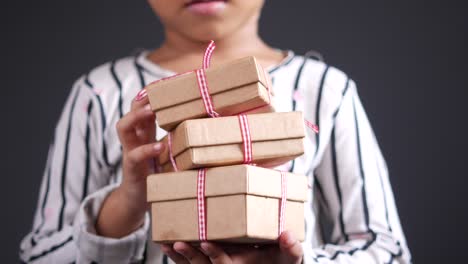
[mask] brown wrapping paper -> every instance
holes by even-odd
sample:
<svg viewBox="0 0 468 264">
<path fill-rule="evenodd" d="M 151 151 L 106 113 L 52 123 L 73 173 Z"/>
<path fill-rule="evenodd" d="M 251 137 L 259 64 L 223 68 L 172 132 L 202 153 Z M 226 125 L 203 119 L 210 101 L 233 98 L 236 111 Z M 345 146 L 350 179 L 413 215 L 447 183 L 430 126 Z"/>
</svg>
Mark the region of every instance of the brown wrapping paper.
<svg viewBox="0 0 468 264">
<path fill-rule="evenodd" d="M 209 167 L 238 164 L 243 163 L 243 146 L 238 116 L 188 120 L 179 125 L 172 133 L 172 152 L 179 170 L 184 170 L 202 167 Z M 285 112 L 281 113 L 253 114 L 248 116 L 253 152 L 253 163 L 267 167 L 279 165 L 304 154 L 303 140 L 305 136 L 303 116 L 301 112 Z M 158 158 L 164 172 L 174 170 L 170 161 L 168 148 Z M 167 136 L 163 140 L 167 146 Z"/>
<path fill-rule="evenodd" d="M 227 64 L 211 67 L 206 70 L 206 75 L 208 87 L 212 98 L 215 111 L 222 116 L 232 115 L 253 109 L 257 112 L 274 112 L 271 102 L 267 87 L 268 81 L 262 68 L 256 61 L 254 57 L 247 57 Z M 191 72 L 166 80 L 154 83 L 147 86 L 148 96 L 152 110 L 156 113 L 158 125 L 162 128 L 168 131 L 172 130 L 176 125 L 185 120 L 206 117 L 207 115 L 201 99 L 195 72 Z"/>
<path fill-rule="evenodd" d="M 207 225 L 207 240 L 213 240 L 240 243 L 272 243 L 278 238 L 278 231 L 279 199 L 281 195 L 281 175 L 279 171 L 246 165 L 231 166 L 211 168 L 207 170 L 205 191 L 206 199 Z M 168 173 L 151 175 L 147 179 L 147 200 L 151 203 L 152 219 L 152 237 L 155 242 L 163 242 L 186 241 L 193 242 L 198 241 L 198 217 L 196 193 L 198 170 Z M 285 212 L 285 230 L 291 230 L 300 241 L 304 240 L 304 202 L 307 197 L 307 180 L 305 176 L 287 173 L 287 200 Z"/>
</svg>

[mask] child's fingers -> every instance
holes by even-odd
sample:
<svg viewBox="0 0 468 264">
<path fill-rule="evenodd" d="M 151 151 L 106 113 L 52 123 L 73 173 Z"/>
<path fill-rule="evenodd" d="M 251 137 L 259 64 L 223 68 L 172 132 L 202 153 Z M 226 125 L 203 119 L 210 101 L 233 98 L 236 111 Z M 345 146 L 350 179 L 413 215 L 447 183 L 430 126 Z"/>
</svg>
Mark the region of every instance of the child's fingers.
<svg viewBox="0 0 468 264">
<path fill-rule="evenodd" d="M 145 89 L 143 89 L 139 91 L 139 92 L 136 96 L 132 102 L 131 107 L 132 110 L 143 106 L 149 103 L 149 102 L 147 94 L 147 90 Z"/>
<path fill-rule="evenodd" d="M 137 127 L 141 124 L 143 124 L 150 120 L 154 120 L 154 113 L 150 109 L 148 105 L 140 109 L 129 112 L 124 116 L 117 122 L 116 127 L 121 143 L 124 149 L 130 149 L 137 146 L 139 144 L 135 129 Z"/>
<path fill-rule="evenodd" d="M 147 143 L 154 142 L 156 138 L 156 123 L 155 121 L 156 117 L 154 114 L 152 117 L 147 119 L 143 122 L 138 124 L 138 125 L 135 129 L 136 134 L 138 138 L 141 143 Z"/>
<path fill-rule="evenodd" d="M 126 164 L 130 170 L 131 171 L 139 165 L 160 155 L 164 149 L 164 144 L 160 142 L 156 143 L 153 143 L 140 146 L 133 149 L 127 153 L 125 160 Z"/>
<path fill-rule="evenodd" d="M 204 255 L 201 251 L 198 250 L 186 243 L 182 242 L 176 242 L 174 245 L 174 250 L 178 253 L 183 256 L 188 260 L 190 264 L 209 264 L 211 263 L 208 258 L 208 257 Z"/>
<path fill-rule="evenodd" d="M 156 137 L 156 127 L 155 120 L 156 116 L 154 114 L 152 119 L 147 120 L 147 122 L 140 123 L 136 128 L 136 132 L 137 136 L 140 140 L 140 142 L 145 142 L 145 143 L 154 141 Z M 145 107 L 149 107 L 149 102 L 146 89 L 142 89 L 136 96 L 135 99 L 131 103 L 131 111 L 135 111 Z"/>
<path fill-rule="evenodd" d="M 212 243 L 204 242 L 202 242 L 201 245 L 202 250 L 205 254 L 205 255 L 209 257 L 211 263 L 216 264 L 228 264 L 232 263 L 232 261 L 228 254 L 221 248 Z"/>
<path fill-rule="evenodd" d="M 303 250 L 301 244 L 294 236 L 292 232 L 288 231 L 284 231 L 280 236 L 279 239 L 279 243 L 280 249 L 283 254 L 284 258 L 289 260 L 290 263 L 300 263 L 303 255 Z"/>
<path fill-rule="evenodd" d="M 189 264 L 188 260 L 186 260 L 186 258 L 175 251 L 171 245 L 163 244 L 162 246 L 161 244 L 161 249 L 163 252 L 165 254 L 176 263 L 179 264 Z"/>
</svg>

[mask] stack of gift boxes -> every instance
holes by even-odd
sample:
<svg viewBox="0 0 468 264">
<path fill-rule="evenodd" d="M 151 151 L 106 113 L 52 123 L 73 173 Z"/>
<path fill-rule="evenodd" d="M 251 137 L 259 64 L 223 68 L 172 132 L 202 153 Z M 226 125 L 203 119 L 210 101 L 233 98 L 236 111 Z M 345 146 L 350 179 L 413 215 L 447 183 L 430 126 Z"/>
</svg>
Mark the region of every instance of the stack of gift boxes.
<svg viewBox="0 0 468 264">
<path fill-rule="evenodd" d="M 290 230 L 302 241 L 304 237 L 304 204 L 307 194 L 307 181 L 305 176 L 274 170 L 273 167 L 283 164 L 303 154 L 304 122 L 301 112 L 275 113 L 271 103 L 271 94 L 265 72 L 252 56 L 223 65 L 209 67 L 209 52 L 205 56 L 203 67 L 199 70 L 171 77 L 151 84 L 146 88 L 151 107 L 156 114 L 158 125 L 168 131 L 168 135 L 162 139 L 167 147 L 158 159 L 163 172 L 147 177 L 147 200 L 151 205 L 153 242 L 166 243 L 182 241 L 195 243 L 204 240 L 237 243 L 273 243 L 283 230 Z"/>
</svg>

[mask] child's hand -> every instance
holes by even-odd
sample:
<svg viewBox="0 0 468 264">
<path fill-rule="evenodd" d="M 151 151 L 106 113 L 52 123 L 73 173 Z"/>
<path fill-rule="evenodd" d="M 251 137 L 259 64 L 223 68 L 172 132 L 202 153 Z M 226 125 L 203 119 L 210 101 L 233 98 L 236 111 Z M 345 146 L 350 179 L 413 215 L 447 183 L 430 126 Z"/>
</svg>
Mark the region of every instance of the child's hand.
<svg viewBox="0 0 468 264">
<path fill-rule="evenodd" d="M 171 258 L 176 264 L 240 264 L 257 263 L 280 264 L 298 264 L 302 262 L 303 251 L 300 242 L 289 232 L 287 231 L 282 233 L 279 239 L 279 245 L 268 245 L 256 248 L 250 245 L 233 245 L 238 248 L 228 253 L 216 244 L 207 242 L 201 243 L 201 250 L 196 249 L 188 244 L 181 242 L 176 242 L 173 246 L 167 245 L 161 245 L 163 252 Z"/>
<path fill-rule="evenodd" d="M 140 227 L 144 220 L 144 216 L 147 210 L 146 193 L 146 177 L 154 171 L 155 166 L 154 161 L 164 149 L 163 143 L 156 143 L 156 134 L 155 117 L 154 113 L 150 110 L 145 90 L 142 90 L 133 101 L 129 112 L 119 120 L 116 126 L 119 138 L 122 145 L 122 161 L 123 177 L 121 185 L 111 193 L 105 201 L 99 214 L 96 229 L 100 235 L 110 237 L 124 237 Z"/>
<path fill-rule="evenodd" d="M 163 143 L 156 143 L 156 137 L 155 114 L 151 111 L 147 95 L 146 90 L 142 90 L 132 102 L 131 109 L 126 115 L 119 120 L 116 126 L 120 141 L 122 145 L 122 158 L 123 178 L 120 188 L 126 197 L 138 206 L 146 211 L 146 177 L 150 174 L 154 172 L 155 165 L 154 161 L 164 149 Z"/>
</svg>

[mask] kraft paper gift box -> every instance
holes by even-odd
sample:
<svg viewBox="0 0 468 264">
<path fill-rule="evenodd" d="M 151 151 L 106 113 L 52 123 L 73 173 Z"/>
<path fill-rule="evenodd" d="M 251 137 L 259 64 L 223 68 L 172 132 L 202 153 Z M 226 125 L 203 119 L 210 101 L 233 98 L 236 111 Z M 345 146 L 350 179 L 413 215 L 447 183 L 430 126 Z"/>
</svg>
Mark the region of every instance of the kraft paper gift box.
<svg viewBox="0 0 468 264">
<path fill-rule="evenodd" d="M 281 172 L 270 169 L 247 165 L 234 165 L 207 169 L 205 181 L 205 198 L 206 240 L 235 243 L 274 243 L 279 235 L 279 224 L 281 188 Z M 152 238 L 154 242 L 168 243 L 178 241 L 199 242 L 199 213 L 197 199 L 197 169 L 179 172 L 165 173 L 150 175 L 147 179 L 147 200 L 151 204 L 152 224 Z M 286 181 L 286 201 L 284 209 L 283 230 L 290 230 L 300 241 L 304 241 L 304 203 L 307 198 L 307 181 L 306 176 L 288 173 L 284 173 Z"/>
<path fill-rule="evenodd" d="M 215 111 L 222 116 L 227 116 L 237 114 L 243 112 L 248 112 L 252 110 L 257 113 L 266 112 L 275 112 L 271 102 L 271 91 L 267 88 L 269 82 L 262 67 L 258 63 L 254 57 L 246 57 L 223 65 L 215 66 L 209 68 L 205 70 L 208 89 L 211 96 Z M 207 114 L 201 97 L 195 72 L 191 72 L 149 84 L 146 88 L 151 108 L 156 114 L 157 121 L 159 126 L 167 131 L 171 130 L 184 120 L 207 117 Z"/>
<path fill-rule="evenodd" d="M 244 148 L 239 120 L 237 116 L 226 117 L 199 119 L 183 121 L 171 134 L 171 142 L 168 142 L 168 136 L 162 139 L 167 147 L 159 157 L 159 162 L 163 172 L 175 171 L 170 157 L 172 156 L 178 170 L 184 170 L 205 167 L 212 167 L 239 164 L 244 163 Z M 253 163 L 265 167 L 272 167 L 280 165 L 297 157 L 304 153 L 303 140 L 305 136 L 303 116 L 301 112 L 281 112 L 276 113 L 268 113 L 247 115 L 252 144 Z"/>
</svg>

